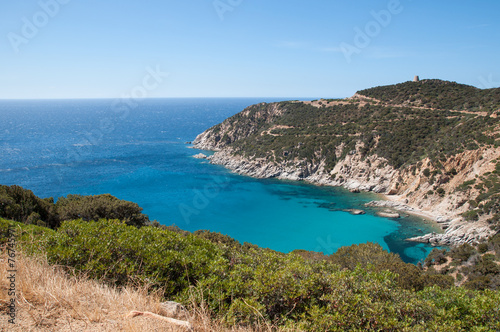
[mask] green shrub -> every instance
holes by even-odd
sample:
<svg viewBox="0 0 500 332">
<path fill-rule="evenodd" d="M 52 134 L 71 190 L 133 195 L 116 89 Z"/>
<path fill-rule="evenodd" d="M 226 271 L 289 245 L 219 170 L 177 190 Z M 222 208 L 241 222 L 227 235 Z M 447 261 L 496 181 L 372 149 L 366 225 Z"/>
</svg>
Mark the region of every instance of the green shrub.
<svg viewBox="0 0 500 332">
<path fill-rule="evenodd" d="M 207 275 L 219 270 L 226 262 L 220 249 L 209 241 L 203 240 L 193 235 L 186 236 L 153 227 L 143 227 L 139 229 L 133 226 L 128 226 L 123 222 L 115 220 L 103 220 L 87 222 L 79 220 L 64 222 L 56 232 L 50 232 L 43 235 L 47 257 L 50 263 L 71 267 L 93 278 L 100 279 L 116 285 L 123 285 L 133 282 L 138 282 L 164 289 L 167 296 L 176 294 L 188 287 Z M 25 243 L 24 247 L 31 252 L 35 251 L 39 244 L 35 241 Z"/>
<path fill-rule="evenodd" d="M 412 290 L 419 290 L 424 288 L 424 286 L 432 284 L 432 280 L 423 274 L 415 265 L 404 263 L 398 255 L 386 251 L 378 244 L 370 243 L 354 245 L 339 248 L 336 252 L 329 257 L 329 261 L 341 267 L 352 271 L 359 267 L 366 268 L 377 272 L 384 271 L 389 271 L 395 274 L 395 280 L 400 288 Z"/>
<path fill-rule="evenodd" d="M 474 210 L 470 210 L 463 213 L 462 212 L 462 216 L 467 220 L 472 221 L 478 220 L 479 216 L 479 211 L 481 210 L 475 209 Z"/>
<path fill-rule="evenodd" d="M 446 257 L 446 253 L 447 253 L 446 249 L 441 249 L 433 248 L 429 255 L 425 258 L 425 262 L 424 262 L 426 266 L 439 265 L 444 263 L 447 261 Z"/>
<path fill-rule="evenodd" d="M 478 252 L 482 254 L 486 253 L 488 250 L 488 244 L 486 243 L 482 243 L 478 245 Z"/>
<path fill-rule="evenodd" d="M 0 217 L 25 223 L 48 227 L 54 229 L 60 226 L 61 221 L 68 220 L 81 219 L 86 221 L 104 219 L 117 219 L 124 220 L 128 225 L 142 226 L 149 223 L 148 217 L 142 213 L 142 209 L 135 203 L 122 200 L 108 194 L 93 196 L 70 195 L 60 198 L 54 205 L 54 199 L 50 198 L 42 199 L 33 194 L 33 192 L 18 186 L 8 186 L 0 185 Z"/>
<path fill-rule="evenodd" d="M 471 256 L 477 254 L 477 252 L 475 248 L 469 244 L 467 243 L 462 244 L 462 245 L 455 247 L 450 250 L 450 256 L 454 259 L 452 260 L 457 260 L 463 262 L 467 261 Z"/>
</svg>

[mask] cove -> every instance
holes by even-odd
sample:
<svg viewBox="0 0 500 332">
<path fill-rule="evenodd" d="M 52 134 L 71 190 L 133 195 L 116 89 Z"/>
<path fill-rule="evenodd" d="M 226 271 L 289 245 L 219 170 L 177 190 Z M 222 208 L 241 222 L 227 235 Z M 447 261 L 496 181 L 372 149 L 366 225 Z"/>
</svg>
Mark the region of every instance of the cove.
<svg viewBox="0 0 500 332">
<path fill-rule="evenodd" d="M 235 174 L 218 165 L 212 165 L 203 160 L 190 157 L 199 152 L 178 144 L 171 147 L 182 153 L 176 163 L 179 168 L 145 166 L 125 175 L 121 175 L 110 181 L 103 180 L 98 185 L 82 190 L 85 194 L 96 192 L 109 192 L 138 203 L 150 217 L 165 225 L 175 225 L 187 231 L 208 230 L 228 235 L 241 242 L 246 242 L 286 253 L 297 249 L 301 249 L 331 254 L 340 247 L 369 242 L 379 243 L 384 249 L 399 254 L 404 261 L 415 264 L 425 258 L 432 248 L 432 246 L 405 241 L 406 238 L 438 230 L 432 222 L 411 216 L 395 219 L 383 218 L 375 215 L 376 210 L 363 206 L 369 201 L 381 198 L 372 193 L 352 193 L 342 188 L 318 186 L 301 182 L 270 179 L 256 179 Z M 342 211 L 348 209 L 364 209 L 366 215 L 355 215 Z"/>
</svg>

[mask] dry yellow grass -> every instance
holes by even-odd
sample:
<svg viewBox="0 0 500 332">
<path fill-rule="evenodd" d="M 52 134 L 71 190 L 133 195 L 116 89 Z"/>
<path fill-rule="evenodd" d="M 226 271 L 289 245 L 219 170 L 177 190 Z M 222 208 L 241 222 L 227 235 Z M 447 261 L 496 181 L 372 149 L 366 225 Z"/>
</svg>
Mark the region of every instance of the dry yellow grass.
<svg viewBox="0 0 500 332">
<path fill-rule="evenodd" d="M 18 254 L 16 258 L 16 298 L 17 316 L 15 325 L 8 323 L 8 288 L 6 257 L 3 257 L 0 270 L 0 286 L 2 291 L 0 296 L 2 320 L 0 326 L 2 330 L 17 331 L 164 331 L 170 328 L 164 323 L 145 318 L 127 319 L 124 317 L 132 310 L 159 312 L 160 297 L 156 294 L 148 294 L 147 289 L 135 289 L 131 287 L 126 287 L 120 291 L 116 289 L 86 278 L 69 276 L 59 268 L 51 266 L 42 258 L 31 258 Z"/>
<path fill-rule="evenodd" d="M 16 259 L 16 299 L 17 315 L 15 324 L 9 324 L 8 319 L 8 304 L 11 298 L 8 294 L 9 282 L 7 278 L 7 261 L 5 253 L 0 261 L 0 331 L 132 331 L 185 331 L 186 328 L 172 326 L 168 323 L 147 317 L 138 317 L 134 318 L 126 317 L 131 311 L 145 311 L 158 314 L 162 314 L 160 303 L 162 299 L 159 293 L 150 293 L 147 288 L 126 287 L 119 290 L 99 282 L 82 277 L 71 276 L 64 272 L 61 268 L 49 265 L 44 258 L 38 258 L 26 257 L 18 253 Z M 190 322 L 194 331 L 250 331 L 250 329 L 237 328 L 227 329 L 220 322 L 212 320 L 208 311 L 200 307 L 192 308 L 192 318 Z M 268 330 L 267 326 L 251 330 Z"/>
</svg>

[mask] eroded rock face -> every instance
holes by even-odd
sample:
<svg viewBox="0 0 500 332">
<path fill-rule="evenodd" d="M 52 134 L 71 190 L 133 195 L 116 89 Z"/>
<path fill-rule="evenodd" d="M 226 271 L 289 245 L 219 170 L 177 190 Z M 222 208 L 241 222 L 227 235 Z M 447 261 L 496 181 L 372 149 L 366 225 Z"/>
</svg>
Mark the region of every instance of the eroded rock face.
<svg viewBox="0 0 500 332">
<path fill-rule="evenodd" d="M 258 178 L 275 178 L 293 180 L 301 180 L 320 185 L 341 186 L 351 191 L 369 191 L 389 195 L 391 200 L 374 202 L 372 206 L 392 208 L 404 212 L 420 215 L 438 222 L 443 230 L 447 231 L 443 234 L 428 234 L 423 237 L 412 239 L 441 245 L 447 245 L 478 242 L 494 234 L 483 220 L 476 222 L 464 222 L 460 214 L 468 210 L 468 203 L 460 204 L 469 200 L 471 193 L 459 193 L 443 197 L 435 196 L 431 198 L 425 198 L 428 191 L 432 187 L 425 182 L 422 176 L 410 176 L 389 166 L 379 167 L 385 164 L 384 160 L 375 156 L 371 156 L 364 161 L 357 155 L 348 156 L 345 160 L 340 161 L 330 173 L 325 172 L 324 163 L 320 163 L 316 165 L 304 165 L 299 162 L 291 166 L 279 165 L 261 160 L 252 160 L 232 154 L 230 149 L 225 149 L 215 153 L 210 159 L 212 163 L 222 165 L 237 173 Z M 464 168 L 463 172 L 468 174 L 459 174 L 453 182 L 449 182 L 445 187 L 446 192 L 454 192 L 456 187 L 480 171 L 481 165 L 473 164 L 472 168 Z M 383 215 L 392 219 L 400 216 L 393 213 Z M 403 179 L 396 190 L 397 178 Z M 370 160 L 370 167 L 366 160 Z"/>
</svg>

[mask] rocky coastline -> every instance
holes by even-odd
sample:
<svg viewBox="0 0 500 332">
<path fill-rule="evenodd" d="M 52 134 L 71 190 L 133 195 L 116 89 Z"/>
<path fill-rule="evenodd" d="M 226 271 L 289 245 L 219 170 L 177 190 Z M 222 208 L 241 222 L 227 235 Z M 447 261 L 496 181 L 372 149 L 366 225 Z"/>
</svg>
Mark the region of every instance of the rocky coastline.
<svg viewBox="0 0 500 332">
<path fill-rule="evenodd" d="M 424 199 L 423 192 L 428 189 L 420 183 L 420 179 L 410 179 L 408 175 L 392 168 L 382 159 L 375 156 L 371 156 L 363 160 L 358 153 L 351 154 L 337 164 L 334 170 L 328 173 L 325 171 L 323 162 L 313 165 L 298 161 L 293 165 L 279 165 L 258 159 L 254 160 L 246 158 L 233 152 L 230 147 L 219 148 L 210 143 L 209 135 L 205 132 L 199 135 L 193 143 L 195 149 L 215 151 L 215 153 L 207 158 L 212 164 L 221 165 L 236 173 L 257 178 L 273 178 L 308 182 L 315 185 L 338 186 L 343 187 L 352 192 L 372 192 L 381 194 L 384 200 L 369 202 L 367 206 L 389 209 L 393 212 L 381 210 L 381 214 L 390 218 L 395 218 L 399 216 L 396 211 L 416 215 L 434 221 L 443 229 L 443 233 L 432 233 L 408 239 L 410 241 L 428 243 L 438 246 L 444 245 L 449 246 L 465 243 L 477 243 L 491 236 L 492 232 L 484 220 L 475 222 L 465 221 L 460 215 L 465 209 L 456 209 L 456 202 L 461 197 L 453 197 L 439 201 Z M 421 187 L 420 194 L 408 195 L 417 181 Z M 411 183 L 399 189 L 394 179 L 403 179 Z"/>
</svg>

